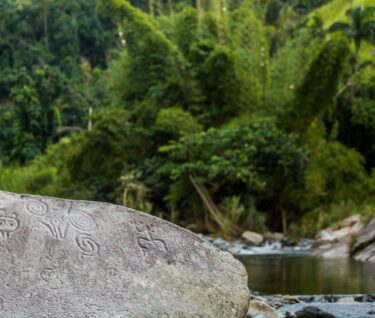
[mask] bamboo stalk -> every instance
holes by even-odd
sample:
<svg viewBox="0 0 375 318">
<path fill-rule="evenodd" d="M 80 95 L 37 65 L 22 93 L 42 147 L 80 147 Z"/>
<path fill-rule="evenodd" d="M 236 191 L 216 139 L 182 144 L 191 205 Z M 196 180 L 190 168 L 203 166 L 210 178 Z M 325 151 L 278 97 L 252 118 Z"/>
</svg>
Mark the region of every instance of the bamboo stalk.
<svg viewBox="0 0 375 318">
<path fill-rule="evenodd" d="M 224 225 L 224 221 L 220 211 L 215 204 L 210 196 L 208 191 L 204 185 L 200 183 L 198 183 L 195 177 L 191 175 L 189 177 L 193 185 L 197 191 L 203 202 L 207 208 L 215 222 L 216 222 L 222 229 Z"/>
</svg>

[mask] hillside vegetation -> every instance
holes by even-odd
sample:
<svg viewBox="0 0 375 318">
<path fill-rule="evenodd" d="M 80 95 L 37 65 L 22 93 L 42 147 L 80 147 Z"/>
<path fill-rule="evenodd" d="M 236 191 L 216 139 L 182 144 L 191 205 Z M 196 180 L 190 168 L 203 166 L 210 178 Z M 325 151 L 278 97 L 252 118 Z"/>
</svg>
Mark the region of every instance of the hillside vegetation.
<svg viewBox="0 0 375 318">
<path fill-rule="evenodd" d="M 375 74 L 374 70 L 375 8 L 369 1 L 325 0 L 100 0 L 34 0 L 17 2 L 1 1 L 0 84 L 0 189 L 5 190 L 80 199 L 114 202 L 150 213 L 197 231 L 218 233 L 227 236 L 237 236 L 243 229 L 280 231 L 297 235 L 314 235 L 320 228 L 351 214 L 375 215 Z"/>
</svg>

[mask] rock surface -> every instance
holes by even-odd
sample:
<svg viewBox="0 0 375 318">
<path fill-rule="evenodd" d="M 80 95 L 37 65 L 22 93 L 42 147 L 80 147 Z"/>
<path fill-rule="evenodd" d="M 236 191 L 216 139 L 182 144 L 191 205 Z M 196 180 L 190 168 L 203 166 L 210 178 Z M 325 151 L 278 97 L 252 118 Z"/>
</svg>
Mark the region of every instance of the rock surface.
<svg viewBox="0 0 375 318">
<path fill-rule="evenodd" d="M 318 255 L 322 257 L 329 258 L 348 258 L 350 255 L 350 251 L 351 237 L 349 236 L 344 238 L 343 238 L 338 242 L 325 245 L 321 246 Z"/>
<path fill-rule="evenodd" d="M 352 252 L 356 260 L 363 261 L 375 262 L 375 217 L 364 227 L 359 232 L 357 238 L 352 248 Z"/>
<path fill-rule="evenodd" d="M 248 312 L 247 317 L 255 317 L 259 315 L 261 315 L 265 318 L 279 318 L 282 316 L 275 309 L 265 302 L 264 301 L 256 300 L 251 300 L 250 303 L 249 311 Z"/>
<path fill-rule="evenodd" d="M 0 318 L 91 317 L 118 317 L 244 317 L 247 312 L 250 297 L 247 285 L 247 275 L 244 266 L 228 253 L 219 250 L 194 234 L 165 221 L 127 208 L 109 204 L 81 201 L 75 201 L 0 192 Z"/>
<path fill-rule="evenodd" d="M 308 306 L 296 312 L 295 315 L 298 318 L 337 318 L 332 314 L 327 312 L 315 306 Z"/>
<path fill-rule="evenodd" d="M 241 237 L 243 239 L 249 244 L 258 246 L 259 245 L 263 242 L 264 239 L 262 235 L 254 232 L 248 231 L 244 231 Z"/>
<path fill-rule="evenodd" d="M 360 216 L 354 215 L 343 220 L 320 232 L 314 245 L 316 247 L 320 247 L 316 254 L 323 257 L 328 258 L 346 258 L 350 257 L 351 247 L 353 237 L 356 237 L 362 229 L 363 227 Z"/>
<path fill-rule="evenodd" d="M 370 312 L 375 309 L 374 303 L 347 303 L 343 304 L 337 303 L 313 303 L 308 305 L 311 307 L 315 307 L 319 308 L 324 313 L 332 315 L 331 317 L 342 318 L 371 318 L 375 317 L 371 315 Z M 296 318 L 302 318 L 297 316 L 297 312 L 303 311 L 304 306 L 306 309 L 306 304 L 298 304 L 294 305 L 283 307 L 283 312 L 291 312 L 293 313 L 285 316 L 287 318 L 291 317 Z M 311 316 L 315 318 L 317 316 Z M 327 317 L 326 315 L 322 317 Z"/>
</svg>

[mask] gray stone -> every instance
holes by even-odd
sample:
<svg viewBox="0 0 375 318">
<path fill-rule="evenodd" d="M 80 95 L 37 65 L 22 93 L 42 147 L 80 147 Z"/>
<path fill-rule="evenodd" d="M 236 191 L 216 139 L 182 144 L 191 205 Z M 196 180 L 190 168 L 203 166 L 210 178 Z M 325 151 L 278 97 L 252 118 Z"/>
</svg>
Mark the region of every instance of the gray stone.
<svg viewBox="0 0 375 318">
<path fill-rule="evenodd" d="M 353 237 L 355 237 L 362 231 L 363 225 L 359 216 L 358 215 L 354 215 L 343 220 L 320 232 L 314 245 L 314 246 L 319 248 L 315 254 L 327 258 L 349 258 L 351 253 L 351 249 L 352 241 Z"/>
<path fill-rule="evenodd" d="M 357 252 L 354 256 L 355 259 L 359 261 L 366 262 L 370 262 L 375 263 L 375 242 L 371 243 L 366 247 L 362 250 Z"/>
<path fill-rule="evenodd" d="M 373 218 L 358 234 L 357 238 L 352 248 L 352 253 L 355 259 L 361 261 L 375 262 L 375 218 Z"/>
<path fill-rule="evenodd" d="M 322 311 L 320 312 L 325 312 L 329 314 L 333 315 L 333 317 L 342 318 L 375 318 L 368 313 L 375 307 L 374 303 L 368 302 L 356 302 L 352 303 L 312 303 L 310 307 L 316 307 Z M 306 304 L 299 303 L 301 304 L 296 304 L 284 307 L 281 312 L 285 313 L 286 312 L 292 312 L 291 316 L 294 317 L 296 316 L 295 313 L 301 311 Z M 318 314 L 319 312 L 314 311 Z"/>
<path fill-rule="evenodd" d="M 283 233 L 273 232 L 275 233 L 268 232 L 264 235 L 264 239 L 266 240 L 275 241 L 281 241 L 284 239 L 284 235 Z"/>
<path fill-rule="evenodd" d="M 264 239 L 262 235 L 254 232 L 248 231 L 246 231 L 242 233 L 241 238 L 245 240 L 246 242 L 246 243 L 257 246 L 261 244 L 262 243 Z"/>
<path fill-rule="evenodd" d="M 176 317 L 246 317 L 250 298 L 245 267 L 229 253 L 221 251 L 191 232 L 152 216 L 116 205 L 83 201 L 75 201 L 0 192 L 0 318 L 38 318 L 61 317 L 68 318 Z"/>
<path fill-rule="evenodd" d="M 257 300 L 251 300 L 249 309 L 248 313 L 248 317 L 256 317 L 259 315 L 264 316 L 264 318 L 280 318 L 281 316 L 276 310 L 276 309 L 270 306 L 270 305 L 263 301 Z"/>
<path fill-rule="evenodd" d="M 229 242 L 221 238 L 215 238 L 211 243 L 218 248 L 222 250 L 226 251 L 233 246 L 232 245 L 230 242 Z"/>
<path fill-rule="evenodd" d="M 324 245 L 320 247 L 320 249 L 317 254 L 319 256 L 327 258 L 348 258 L 350 255 L 350 251 L 351 237 L 344 237 L 346 238 L 342 238 L 339 242 L 331 244 Z"/>
<path fill-rule="evenodd" d="M 337 302 L 340 303 L 351 303 L 355 302 L 355 301 L 354 297 L 348 296 L 350 297 L 343 297 L 338 299 Z"/>
<path fill-rule="evenodd" d="M 335 316 L 333 314 L 326 312 L 319 308 L 314 306 L 308 306 L 295 313 L 297 318 L 335 318 Z"/>
</svg>

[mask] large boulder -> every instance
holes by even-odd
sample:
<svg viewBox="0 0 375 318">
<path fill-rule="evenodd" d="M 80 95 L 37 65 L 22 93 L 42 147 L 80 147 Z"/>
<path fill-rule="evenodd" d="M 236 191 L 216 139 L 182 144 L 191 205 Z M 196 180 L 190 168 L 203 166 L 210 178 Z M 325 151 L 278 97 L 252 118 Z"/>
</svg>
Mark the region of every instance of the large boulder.
<svg viewBox="0 0 375 318">
<path fill-rule="evenodd" d="M 359 215 L 354 215 L 349 217 L 334 224 L 326 229 L 321 231 L 317 236 L 315 246 L 323 246 L 329 244 L 334 244 L 351 237 L 357 235 L 363 226 Z"/>
<path fill-rule="evenodd" d="M 118 317 L 245 317 L 249 304 L 249 291 L 247 285 L 247 276 L 244 266 L 227 252 L 223 252 L 191 232 L 155 217 L 120 206 L 94 202 L 65 200 L 45 197 L 0 192 L 0 316 L 4 318 L 91 317 Z"/>
<path fill-rule="evenodd" d="M 352 253 L 355 259 L 360 261 L 364 261 L 375 262 L 375 218 L 373 218 L 366 226 L 362 228 L 358 234 L 355 242 L 352 247 Z"/>
<path fill-rule="evenodd" d="M 363 226 L 361 219 L 359 215 L 354 215 L 334 224 L 330 227 L 322 231 L 318 234 L 317 239 L 314 245 L 319 248 L 316 253 L 318 255 L 327 258 L 346 258 L 350 257 L 350 248 L 352 243 L 352 239 L 360 232 Z"/>
</svg>

